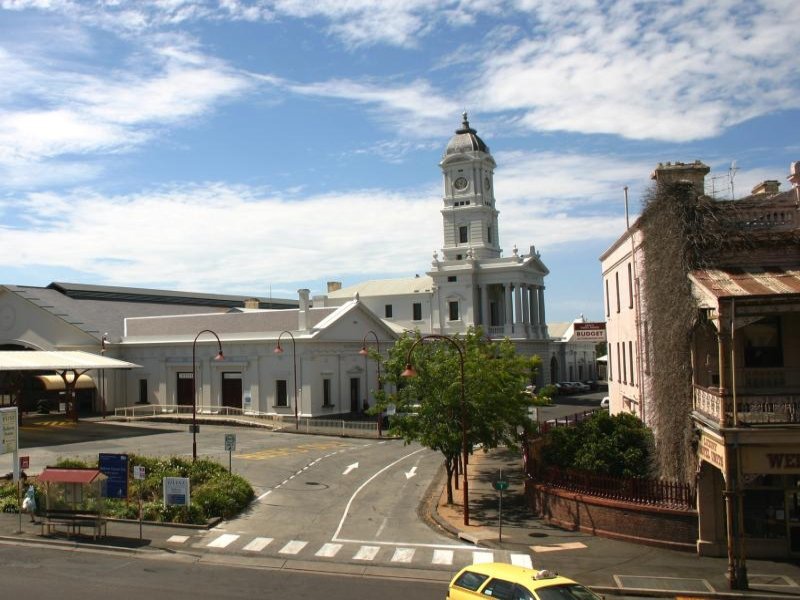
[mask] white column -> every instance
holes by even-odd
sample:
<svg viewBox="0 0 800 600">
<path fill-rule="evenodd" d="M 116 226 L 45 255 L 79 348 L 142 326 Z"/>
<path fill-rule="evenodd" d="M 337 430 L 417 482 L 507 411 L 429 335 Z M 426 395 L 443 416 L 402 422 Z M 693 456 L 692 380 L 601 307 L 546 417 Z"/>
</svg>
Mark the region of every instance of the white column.
<svg viewBox="0 0 800 600">
<path fill-rule="evenodd" d="M 531 290 L 531 323 L 533 331 L 535 332 L 537 337 L 541 337 L 540 326 L 540 316 L 538 286 L 533 286 Z"/>
<path fill-rule="evenodd" d="M 505 334 L 509 336 L 512 332 L 513 317 L 512 294 L 511 283 L 503 284 L 504 291 L 505 309 L 505 317 L 504 321 L 505 325 Z"/>
<path fill-rule="evenodd" d="M 481 287 L 481 314 L 482 324 L 485 331 L 485 334 L 489 335 L 490 319 L 489 305 L 488 294 L 488 284 L 482 284 Z"/>
<path fill-rule="evenodd" d="M 526 283 L 522 287 L 522 320 L 525 333 L 528 338 L 530 335 L 530 319 L 529 296 L 530 292 L 529 287 Z"/>
<path fill-rule="evenodd" d="M 518 326 L 520 326 L 522 322 L 522 288 L 521 284 L 517 283 L 514 287 L 514 291 L 515 313 L 514 322 L 517 326 L 514 331 L 518 333 L 522 329 Z"/>
<path fill-rule="evenodd" d="M 542 333 L 543 336 L 546 328 L 546 316 L 545 312 L 544 291 L 544 287 L 538 288 L 539 306 L 540 321 Z"/>
</svg>

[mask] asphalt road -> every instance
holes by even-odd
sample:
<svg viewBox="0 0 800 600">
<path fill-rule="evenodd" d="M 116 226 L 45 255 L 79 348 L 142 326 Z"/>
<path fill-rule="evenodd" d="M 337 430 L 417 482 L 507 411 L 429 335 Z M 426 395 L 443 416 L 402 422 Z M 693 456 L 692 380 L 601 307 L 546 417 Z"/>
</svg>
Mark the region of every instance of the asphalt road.
<svg viewBox="0 0 800 600">
<path fill-rule="evenodd" d="M 173 555 L 155 560 L 103 553 L 34 548 L 0 544 L 0 564 L 2 568 L 2 598 L 15 598 L 77 600 L 106 600 L 110 598 L 145 598 L 149 600 L 174 600 L 235 599 L 252 600 L 258 598 L 308 600 L 346 600 L 379 598 L 383 600 L 396 600 L 412 598 L 416 600 L 441 600 L 446 592 L 446 583 L 433 583 L 414 580 L 320 574 L 305 571 L 277 570 L 229 565 L 214 565 L 183 555 Z"/>
</svg>

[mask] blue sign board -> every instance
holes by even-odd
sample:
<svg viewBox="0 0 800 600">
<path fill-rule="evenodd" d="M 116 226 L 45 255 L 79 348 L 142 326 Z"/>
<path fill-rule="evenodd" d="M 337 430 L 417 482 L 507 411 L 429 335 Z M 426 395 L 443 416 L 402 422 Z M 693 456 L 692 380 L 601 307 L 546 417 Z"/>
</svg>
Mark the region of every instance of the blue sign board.
<svg viewBox="0 0 800 600">
<path fill-rule="evenodd" d="M 99 453 L 99 470 L 108 477 L 104 496 L 110 498 L 127 498 L 128 494 L 128 460 L 129 458 L 127 454 L 119 454 Z"/>
</svg>

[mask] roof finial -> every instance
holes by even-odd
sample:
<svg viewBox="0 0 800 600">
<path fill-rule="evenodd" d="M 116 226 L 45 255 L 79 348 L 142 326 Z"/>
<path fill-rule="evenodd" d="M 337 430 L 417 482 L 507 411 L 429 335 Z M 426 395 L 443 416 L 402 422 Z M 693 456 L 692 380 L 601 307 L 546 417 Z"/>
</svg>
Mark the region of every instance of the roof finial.
<svg viewBox="0 0 800 600">
<path fill-rule="evenodd" d="M 464 129 L 469 129 L 468 114 L 466 109 L 466 107 L 462 113 L 462 119 L 463 117 L 462 125 Z"/>
</svg>

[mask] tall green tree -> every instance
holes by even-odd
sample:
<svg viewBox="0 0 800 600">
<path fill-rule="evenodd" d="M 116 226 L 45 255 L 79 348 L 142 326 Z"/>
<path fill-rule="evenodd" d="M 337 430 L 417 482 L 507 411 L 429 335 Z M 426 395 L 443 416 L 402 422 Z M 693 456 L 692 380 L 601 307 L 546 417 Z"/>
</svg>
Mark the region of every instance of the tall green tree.
<svg viewBox="0 0 800 600">
<path fill-rule="evenodd" d="M 485 338 L 480 331 L 470 329 L 465 335 L 452 337 L 452 341 L 408 333 L 403 335 L 392 348 L 383 362 L 384 388 L 376 394 L 377 404 L 371 412 L 384 412 L 392 405 L 396 414 L 390 418 L 390 433 L 401 436 L 406 443 L 417 442 L 442 454 L 447 472 L 447 501 L 453 503 L 453 478 L 462 448 L 462 435 L 465 427 L 469 453 L 479 444 L 486 450 L 502 445 L 514 447 L 518 442 L 517 426 L 531 427 L 527 409 L 532 402 L 530 394 L 525 394 L 525 387 L 540 364 L 540 358 L 519 356 L 510 340 L 492 341 Z M 464 362 L 464 403 L 462 407 L 461 382 L 461 361 L 454 343 L 458 345 Z M 409 361 L 416 372 L 415 378 L 401 376 Z"/>
</svg>

